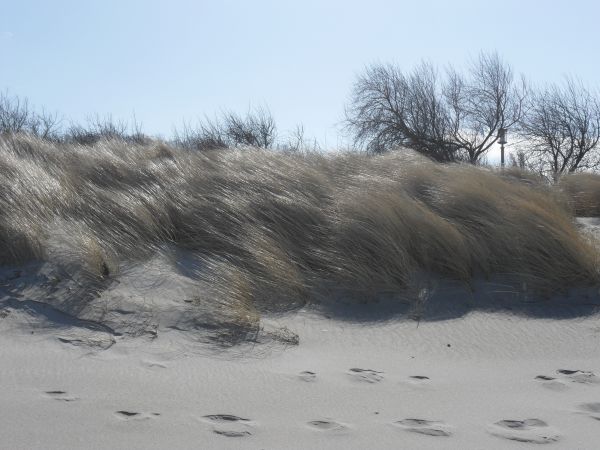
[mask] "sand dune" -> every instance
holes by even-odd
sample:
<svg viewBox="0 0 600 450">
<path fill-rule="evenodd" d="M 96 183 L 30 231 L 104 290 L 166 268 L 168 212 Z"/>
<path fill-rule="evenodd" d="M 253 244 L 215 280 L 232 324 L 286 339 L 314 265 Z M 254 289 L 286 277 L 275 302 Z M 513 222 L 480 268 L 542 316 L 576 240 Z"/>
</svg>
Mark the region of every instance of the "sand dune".
<svg viewBox="0 0 600 450">
<path fill-rule="evenodd" d="M 600 414 L 598 219 L 574 219 L 562 193 L 529 178 L 470 167 L 438 166 L 410 155 L 369 158 L 359 155 L 283 155 L 253 150 L 194 156 L 165 146 L 123 147 L 123 143 L 105 142 L 91 149 L 55 146 L 20 136 L 16 141 L 0 141 L 0 207 L 0 337 L 0 447 L 9 449 L 152 448 L 360 449 L 427 448 L 493 449 L 522 448 L 543 444 L 557 448 L 596 449 Z"/>
<path fill-rule="evenodd" d="M 44 288 L 42 271 L 36 270 L 37 283 L 23 266 L 19 275 L 27 287 L 20 298 L 2 302 L 0 313 L 0 399 L 0 429 L 4 448 L 19 449 L 114 448 L 233 448 L 281 449 L 415 448 L 507 449 L 546 444 L 558 448 L 596 449 L 597 445 L 600 393 L 600 356 L 597 294 L 577 292 L 571 297 L 530 303 L 523 310 L 523 298 L 516 297 L 500 311 L 471 307 L 477 297 L 484 301 L 493 291 L 482 289 L 461 305 L 459 289 L 442 291 L 432 305 L 448 300 L 451 309 L 435 308 L 416 321 L 398 308 L 397 300 L 382 298 L 375 309 L 371 303 L 339 300 L 335 305 L 308 306 L 292 313 L 266 316 L 253 338 L 225 345 L 191 311 L 185 295 L 186 284 L 172 268 L 159 259 L 146 266 L 131 269 L 119 283 L 92 300 L 89 319 L 75 318 L 30 298 Z M 297 342 L 278 338 L 278 329 L 297 335 Z M 346 314 L 328 315 L 333 307 L 341 307 Z M 4 279 L 15 277 L 14 270 L 4 272 Z"/>
</svg>

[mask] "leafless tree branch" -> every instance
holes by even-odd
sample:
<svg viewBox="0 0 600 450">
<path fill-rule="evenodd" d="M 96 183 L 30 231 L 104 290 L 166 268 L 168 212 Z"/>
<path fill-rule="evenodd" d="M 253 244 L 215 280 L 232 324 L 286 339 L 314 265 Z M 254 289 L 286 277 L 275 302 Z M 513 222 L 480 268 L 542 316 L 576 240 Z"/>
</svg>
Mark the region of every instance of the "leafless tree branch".
<svg viewBox="0 0 600 450">
<path fill-rule="evenodd" d="M 540 171 L 550 173 L 555 180 L 562 174 L 585 169 L 593 169 L 600 166 L 600 159 L 597 151 L 600 140 L 600 97 L 597 91 L 590 90 L 579 81 L 567 77 L 562 85 L 552 84 L 536 91 L 532 97 L 529 114 L 522 123 L 522 133 L 527 139 L 526 149 Z"/>
<path fill-rule="evenodd" d="M 406 146 L 442 162 L 465 160 L 475 164 L 482 159 L 496 141 L 498 129 L 511 127 L 518 123 L 523 116 L 527 91 L 524 79 L 515 82 L 511 68 L 503 62 L 496 53 L 488 54 L 482 53 L 471 66 L 467 74 L 460 73 L 451 66 L 447 69 L 444 77 L 440 77 L 437 70 L 430 64 L 422 63 L 410 73 L 406 74 L 393 65 L 375 65 L 367 68 L 365 74 L 359 77 L 354 86 L 350 104 L 346 110 L 346 126 L 353 133 L 355 144 L 375 153 L 384 152 L 398 146 Z"/>
</svg>

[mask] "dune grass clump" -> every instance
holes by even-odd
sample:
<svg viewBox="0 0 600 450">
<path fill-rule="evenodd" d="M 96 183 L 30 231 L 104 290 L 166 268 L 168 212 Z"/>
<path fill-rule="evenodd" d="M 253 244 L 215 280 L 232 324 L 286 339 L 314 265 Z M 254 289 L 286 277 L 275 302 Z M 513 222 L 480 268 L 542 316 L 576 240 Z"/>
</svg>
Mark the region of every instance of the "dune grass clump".
<svg viewBox="0 0 600 450">
<path fill-rule="evenodd" d="M 600 282 L 597 248 L 575 228 L 571 209 L 560 193 L 535 178 L 464 165 L 441 165 L 404 150 L 374 157 L 356 153 L 295 155 L 256 149 L 193 152 L 158 143 L 140 144 L 102 140 L 90 148 L 71 144 L 52 144 L 26 136 L 0 137 L 0 264 L 10 264 L 35 259 L 51 261 L 71 271 L 81 271 L 89 279 L 103 280 L 118 276 L 120 267 L 174 247 L 191 253 L 204 262 L 194 274 L 209 290 L 215 301 L 232 308 L 232 320 L 254 326 L 258 311 L 286 311 L 307 303 L 323 285 L 367 296 L 410 290 L 415 279 L 425 274 L 470 284 L 474 278 L 504 277 L 542 294 Z"/>
<path fill-rule="evenodd" d="M 600 175 L 595 173 L 572 173 L 562 177 L 559 182 L 560 187 L 570 199 L 571 203 L 576 215 L 584 217 L 600 217 Z"/>
</svg>

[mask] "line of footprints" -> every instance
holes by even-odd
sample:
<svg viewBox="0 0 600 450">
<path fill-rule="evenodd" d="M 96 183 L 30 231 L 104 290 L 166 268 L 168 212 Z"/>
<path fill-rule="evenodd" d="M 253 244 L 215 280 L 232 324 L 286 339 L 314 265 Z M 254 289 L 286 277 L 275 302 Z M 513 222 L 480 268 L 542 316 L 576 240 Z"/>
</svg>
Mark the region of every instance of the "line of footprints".
<svg viewBox="0 0 600 450">
<path fill-rule="evenodd" d="M 535 418 L 528 418 L 520 420 L 508 419 L 498 421 L 488 426 L 487 431 L 494 436 L 521 442 L 542 444 L 558 441 L 561 436 L 559 431 L 542 420 Z M 238 438 L 251 436 L 256 425 L 252 420 L 229 414 L 213 414 L 204 416 L 200 419 L 210 426 L 215 434 L 230 438 Z M 589 371 L 560 369 L 555 376 L 539 375 L 534 379 L 548 389 L 557 390 L 567 389 L 570 382 L 600 385 L 600 377 Z M 405 431 L 435 437 L 450 437 L 453 433 L 453 427 L 441 421 L 418 418 L 406 418 L 391 423 L 392 426 Z M 384 379 L 384 372 L 369 369 L 351 368 L 347 373 L 349 377 L 358 382 L 377 383 Z M 307 427 L 320 432 L 342 432 L 348 429 L 349 425 L 330 419 L 320 419 L 307 422 Z M 122 420 L 144 420 L 159 416 L 157 412 L 145 413 L 123 410 L 115 411 L 115 416 Z M 600 402 L 579 404 L 577 412 L 600 421 Z M 45 391 L 48 397 L 64 402 L 71 402 L 79 400 L 79 398 L 71 396 L 64 390 Z M 298 374 L 298 378 L 306 382 L 316 382 L 317 376 L 316 372 L 304 371 Z M 417 384 L 426 383 L 429 377 L 418 375 L 409 377 L 409 382 Z"/>
</svg>

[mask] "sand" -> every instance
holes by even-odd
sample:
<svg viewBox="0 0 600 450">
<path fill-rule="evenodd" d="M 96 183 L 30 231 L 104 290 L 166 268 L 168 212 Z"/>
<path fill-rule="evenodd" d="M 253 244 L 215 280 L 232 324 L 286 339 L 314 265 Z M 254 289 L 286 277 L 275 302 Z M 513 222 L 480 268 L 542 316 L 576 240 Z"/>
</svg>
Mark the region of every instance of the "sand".
<svg viewBox="0 0 600 450">
<path fill-rule="evenodd" d="M 118 448 L 254 448 L 259 449 L 306 448 L 522 448 L 537 442 L 554 444 L 558 448 L 597 449 L 600 421 L 600 378 L 593 374 L 600 370 L 600 323 L 597 316 L 573 319 L 531 319 L 496 313 L 473 313 L 458 319 L 425 322 L 399 321 L 365 324 L 331 320 L 306 312 L 277 320 L 300 335 L 299 346 L 244 345 L 213 354 L 182 332 L 166 330 L 150 341 L 146 337 L 118 340 L 105 351 L 63 337 L 77 335 L 76 329 L 62 328 L 55 330 L 33 327 L 11 313 L 0 321 L 2 344 L 0 348 L 0 432 L 4 449 Z"/>
</svg>

